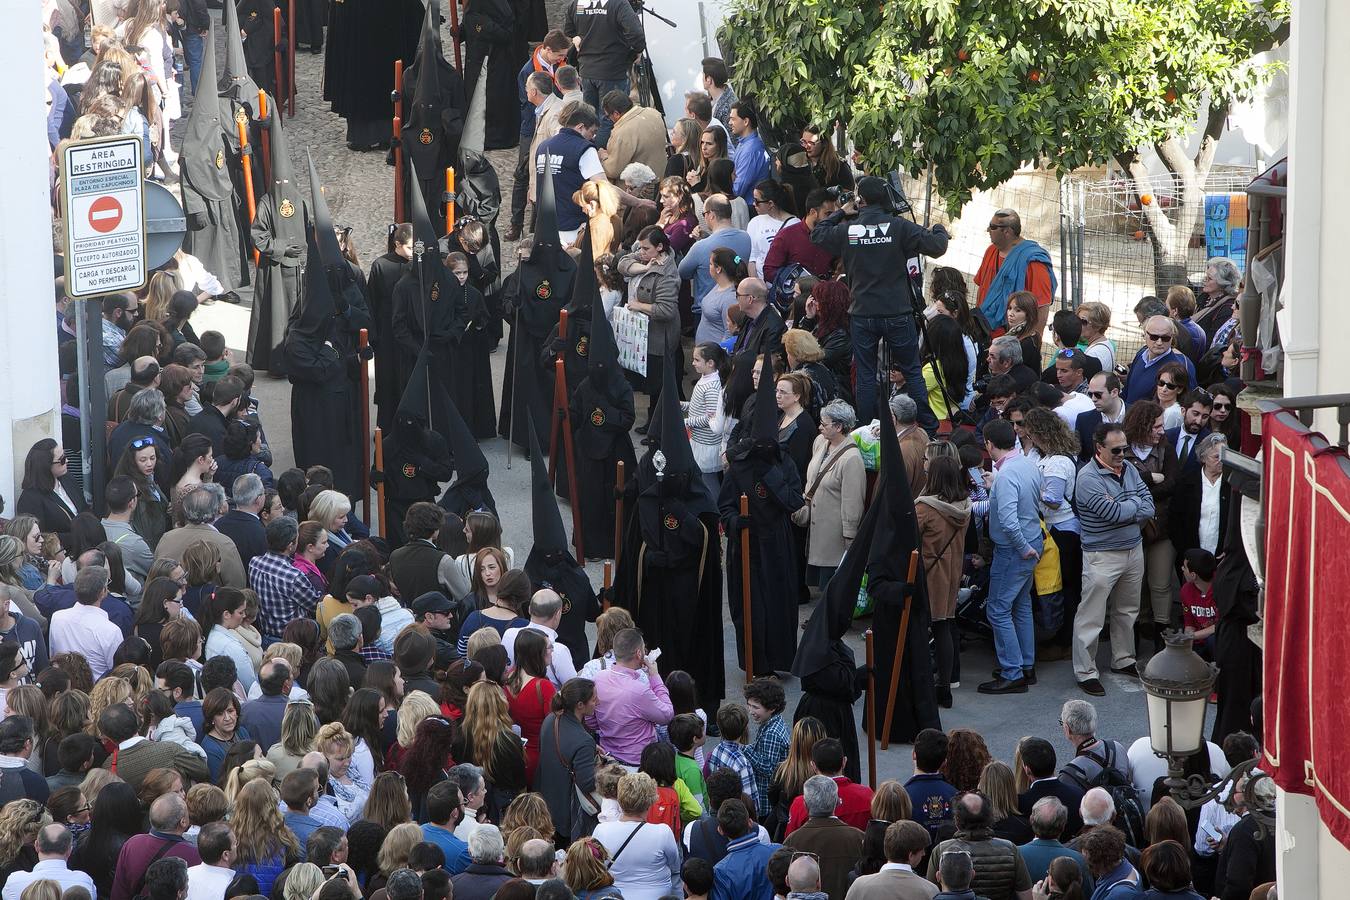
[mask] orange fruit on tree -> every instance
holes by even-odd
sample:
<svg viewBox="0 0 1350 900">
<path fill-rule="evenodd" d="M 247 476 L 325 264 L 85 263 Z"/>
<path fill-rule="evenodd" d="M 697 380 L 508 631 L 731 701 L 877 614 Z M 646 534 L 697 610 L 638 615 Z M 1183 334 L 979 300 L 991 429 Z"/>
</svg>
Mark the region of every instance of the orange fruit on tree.
<svg viewBox="0 0 1350 900">
<path fill-rule="evenodd" d="M 1039 70 L 1034 69 L 1029 72 L 1028 76 L 1029 80 L 1036 83 L 1040 82 L 1041 78 L 1041 74 Z"/>
</svg>

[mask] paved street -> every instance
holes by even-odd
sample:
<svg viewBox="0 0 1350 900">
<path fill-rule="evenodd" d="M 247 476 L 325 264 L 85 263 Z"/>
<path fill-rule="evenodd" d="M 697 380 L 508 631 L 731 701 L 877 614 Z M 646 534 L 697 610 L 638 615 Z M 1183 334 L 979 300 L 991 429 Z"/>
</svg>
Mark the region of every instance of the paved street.
<svg viewBox="0 0 1350 900">
<path fill-rule="evenodd" d="M 322 55 L 297 54 L 298 89 L 296 118 L 285 123 L 300 183 L 309 182 L 303 154 L 308 147 L 328 188 L 328 198 L 338 225 L 352 226 L 364 268 L 383 250 L 386 228 L 392 217 L 392 168 L 385 164 L 383 153 L 354 153 L 345 148 L 344 125 L 321 99 Z M 970 642 L 962 658 L 963 679 L 953 710 L 945 711 L 943 727 L 972 727 L 985 735 L 994 756 L 1010 762 L 1017 739 L 1033 733 L 1053 740 L 1063 760 L 1070 750 L 1056 724 L 1062 700 L 1084 696 L 1075 687 L 1070 663 L 1061 661 L 1038 668 L 1040 682 L 1029 694 L 1005 698 L 980 696 L 974 689 L 993 667 L 989 645 Z M 521 561 L 530 548 L 529 464 L 517 456 L 508 470 L 505 441 L 495 439 L 482 444 L 492 470 L 492 486 L 503 521 L 506 540 Z M 1109 661 L 1104 654 L 1101 663 L 1108 695 L 1097 702 L 1104 734 L 1129 743 L 1147 731 L 1144 698 L 1138 682 L 1108 673 Z M 255 388 L 279 473 L 291 464 L 288 383 L 261 376 Z M 248 307 L 218 303 L 200 309 L 192 320 L 196 330 L 219 329 L 240 359 L 248 328 Z M 880 761 L 879 776 L 905 778 L 912 772 L 909 746 L 892 747 Z M 489 154 L 501 177 L 505 205 L 509 205 L 510 181 L 516 150 L 501 150 Z M 742 680 L 735 666 L 734 632 L 724 610 L 726 659 L 731 660 L 727 692 L 738 696 Z M 500 386 L 505 357 L 505 341 L 492 358 L 495 381 Z M 860 662 L 863 657 L 861 628 L 850 635 Z M 789 712 L 795 707 L 798 684 L 788 679 Z M 552 21 L 561 21 L 560 2 L 549 3 Z M 601 565 L 588 566 L 595 584 L 601 583 Z M 804 622 L 811 607 L 800 607 L 797 613 Z M 890 653 L 892 648 L 877 647 L 877 653 Z M 854 713 L 861 722 L 861 701 Z M 570 511 L 563 512 L 570 531 Z"/>
</svg>

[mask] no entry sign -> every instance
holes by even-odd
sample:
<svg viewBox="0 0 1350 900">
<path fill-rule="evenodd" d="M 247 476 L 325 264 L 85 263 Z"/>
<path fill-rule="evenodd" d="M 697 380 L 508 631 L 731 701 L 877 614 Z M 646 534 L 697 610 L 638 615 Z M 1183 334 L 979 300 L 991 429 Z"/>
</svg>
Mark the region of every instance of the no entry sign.
<svg viewBox="0 0 1350 900">
<path fill-rule="evenodd" d="M 132 136 L 119 136 L 70 143 L 62 154 L 62 203 L 65 226 L 66 289 L 69 296 L 80 297 L 137 289 L 145 285 L 147 274 L 141 138 Z"/>
</svg>

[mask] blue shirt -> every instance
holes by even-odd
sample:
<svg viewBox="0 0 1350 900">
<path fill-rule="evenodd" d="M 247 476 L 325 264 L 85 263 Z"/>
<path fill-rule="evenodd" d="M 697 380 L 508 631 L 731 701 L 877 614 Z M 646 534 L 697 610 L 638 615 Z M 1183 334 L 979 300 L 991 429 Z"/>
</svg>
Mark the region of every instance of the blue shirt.
<svg viewBox="0 0 1350 900">
<path fill-rule="evenodd" d="M 1130 365 L 1128 373 L 1121 395 L 1127 405 L 1141 399 L 1153 399 L 1159 371 L 1164 364 L 1171 362 L 1182 364 L 1186 369 L 1192 386 L 1196 383 L 1196 373 L 1193 363 L 1186 355 L 1175 350 L 1171 350 L 1156 359 L 1149 360 L 1146 346 L 1137 352 Z"/>
<path fill-rule="evenodd" d="M 716 285 L 709 271 L 709 262 L 713 251 L 722 247 L 728 248 L 748 262 L 751 248 L 751 238 L 746 231 L 729 227 L 718 231 L 695 242 L 678 265 L 678 273 L 681 279 L 693 281 L 693 311 L 696 315 L 700 312 L 703 299 Z"/>
<path fill-rule="evenodd" d="M 324 824 L 310 815 L 287 809 L 284 813 L 285 824 L 291 829 L 300 845 L 302 860 L 305 855 L 305 847 L 308 839 L 312 833 Z"/>
<path fill-rule="evenodd" d="M 770 177 L 769 157 L 762 140 L 756 130 L 739 139 L 732 156 L 735 174 L 733 188 L 735 194 L 745 199 L 746 203 L 753 206 L 753 192 L 755 185 Z"/>
<path fill-rule="evenodd" d="M 1121 863 L 1109 873 L 1102 875 L 1091 895 L 1091 900 L 1133 900 L 1143 895 L 1139 886 L 1139 878 L 1137 872 L 1127 859 L 1122 859 Z"/>
<path fill-rule="evenodd" d="M 1036 465 L 1014 449 L 995 464 L 996 473 L 989 501 L 989 532 L 991 540 L 998 546 L 1010 547 L 1021 556 L 1035 544 L 1037 550 L 1041 542 L 1040 518 L 1037 503 L 1040 491 L 1040 472 Z"/>
<path fill-rule="evenodd" d="M 1084 893 L 1090 897 L 1095 886 L 1084 858 L 1080 853 L 1055 840 L 1038 838 L 1018 847 L 1033 884 L 1046 877 L 1050 863 L 1058 857 L 1069 857 L 1077 863 L 1083 878 Z"/>
<path fill-rule="evenodd" d="M 467 843 L 456 837 L 453 832 L 439 825 L 428 823 L 421 826 L 425 840 L 441 848 L 445 856 L 445 870 L 453 876 L 464 872 L 471 863 Z"/>
<path fill-rule="evenodd" d="M 939 830 L 952 822 L 951 800 L 959 792 L 938 773 L 917 773 L 903 785 L 911 800 L 912 812 L 911 818 L 929 831 L 935 844 Z"/>
<path fill-rule="evenodd" d="M 745 835 L 728 843 L 725 856 L 714 866 L 713 900 L 773 900 L 775 890 L 766 875 L 768 858 L 782 845 L 760 843 L 758 829 L 753 829 Z"/>
<path fill-rule="evenodd" d="M 174 708 L 175 715 L 184 716 L 191 720 L 196 730 L 195 740 L 200 743 L 203 736 L 203 717 L 202 702 L 196 699 L 180 701 Z"/>
</svg>

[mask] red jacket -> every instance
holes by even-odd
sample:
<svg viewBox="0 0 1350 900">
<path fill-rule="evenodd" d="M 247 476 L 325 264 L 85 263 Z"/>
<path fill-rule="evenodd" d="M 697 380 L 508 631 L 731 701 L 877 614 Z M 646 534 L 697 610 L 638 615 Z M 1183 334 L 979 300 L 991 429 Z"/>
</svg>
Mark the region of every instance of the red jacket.
<svg viewBox="0 0 1350 900">
<path fill-rule="evenodd" d="M 195 846 L 178 835 L 168 835 L 153 831 L 148 834 L 136 835 L 127 840 L 120 851 L 111 892 L 111 900 L 130 900 L 141 891 L 145 872 L 153 861 L 164 856 L 171 856 L 184 859 L 189 867 L 201 864 L 201 859 Z"/>
<path fill-rule="evenodd" d="M 834 814 L 846 824 L 864 831 L 871 818 L 870 808 L 874 791 L 864 785 L 856 784 L 843 775 L 832 777 L 839 789 L 839 801 Z M 789 835 L 807 821 L 808 817 L 803 796 L 798 795 L 792 802 L 785 835 Z"/>
</svg>

